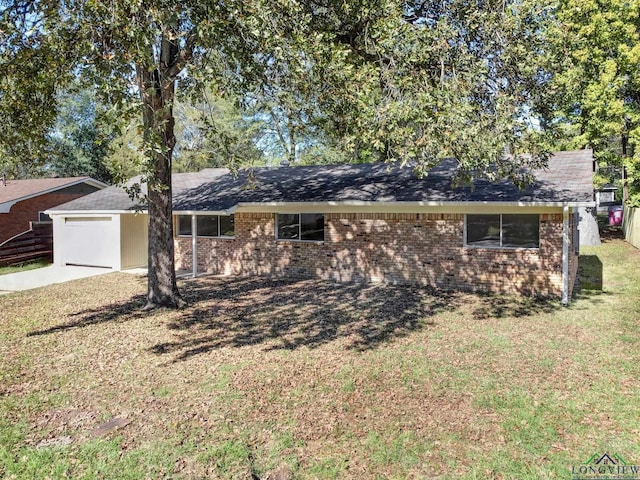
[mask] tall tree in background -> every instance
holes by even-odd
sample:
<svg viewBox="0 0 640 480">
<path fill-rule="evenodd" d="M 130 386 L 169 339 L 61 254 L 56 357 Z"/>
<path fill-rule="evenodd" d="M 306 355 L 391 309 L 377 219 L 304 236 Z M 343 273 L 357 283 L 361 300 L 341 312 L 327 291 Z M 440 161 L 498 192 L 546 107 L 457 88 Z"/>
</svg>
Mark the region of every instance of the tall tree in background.
<svg viewBox="0 0 640 480">
<path fill-rule="evenodd" d="M 247 111 L 253 112 L 254 117 L 260 119 L 262 128 L 257 139 L 258 144 L 274 162 L 286 161 L 292 164 L 308 158 L 311 151 L 317 151 L 315 161 L 341 163 L 327 146 L 325 140 L 340 136 L 339 132 L 326 131 L 322 128 L 331 109 L 322 110 L 322 103 L 319 98 L 322 93 L 322 86 L 331 82 L 323 82 L 318 73 L 328 67 L 325 60 L 320 58 L 312 58 L 312 53 L 302 44 L 294 38 L 281 38 L 281 44 L 273 46 L 273 56 L 267 61 L 260 55 L 254 56 L 254 70 L 260 73 L 252 78 L 241 78 L 244 83 L 238 90 L 247 92 L 241 99 Z M 331 156 L 330 160 L 322 157 Z M 323 150 L 321 155 L 318 146 Z"/>
<path fill-rule="evenodd" d="M 47 136 L 56 119 L 57 113 L 53 106 L 56 101 L 56 84 L 59 79 L 64 79 L 66 71 L 60 71 L 58 79 L 51 74 L 50 67 L 52 62 L 61 55 L 54 42 L 38 39 L 33 35 L 22 35 L 19 31 L 29 30 L 26 23 L 14 23 L 11 19 L 0 17 L 0 60 L 1 64 L 0 77 L 0 109 L 2 121 L 0 121 L 0 173 L 18 177 L 28 176 L 35 173 L 45 164 L 48 152 L 47 145 Z"/>
<path fill-rule="evenodd" d="M 105 125 L 101 124 L 99 118 L 101 106 L 97 104 L 94 91 L 90 89 L 83 89 L 79 91 L 67 91 L 60 94 L 58 115 L 53 131 L 49 136 L 49 159 L 46 167 L 47 171 L 61 177 L 84 176 L 90 176 L 110 184 L 113 178 L 104 162 L 112 135 Z"/>
<path fill-rule="evenodd" d="M 260 119 L 238 107 L 238 102 L 233 98 L 217 96 L 208 91 L 197 97 L 180 98 L 175 107 L 177 144 L 173 166 L 173 172 L 197 171 L 204 168 L 217 167 L 225 167 L 235 171 L 239 168 L 265 165 L 265 157 L 257 145 L 257 138 L 264 126 Z"/>
<path fill-rule="evenodd" d="M 555 52 L 552 68 L 557 71 L 554 80 L 559 100 L 555 118 L 566 125 L 565 141 L 575 148 L 593 147 L 596 159 L 603 167 L 612 166 L 619 170 L 624 164 L 629 171 L 632 190 L 640 194 L 640 160 L 636 146 L 640 139 L 640 2 L 636 0 L 563 0 L 557 5 L 555 26 L 549 31 L 549 41 Z"/>
<path fill-rule="evenodd" d="M 266 158 L 257 145 L 257 139 L 263 127 L 262 122 L 252 114 L 243 111 L 237 107 L 236 101 L 211 94 L 200 95 L 191 98 L 178 94 L 174 105 L 176 146 L 172 162 L 172 169 L 174 173 L 198 171 L 205 168 L 221 167 L 228 168 L 234 171 L 242 167 L 260 166 L 265 164 Z M 141 119 L 134 118 L 127 124 L 120 127 L 119 134 L 114 136 L 110 144 L 104 161 L 107 169 L 116 177 L 122 181 L 144 173 L 144 157 L 141 147 L 143 143 Z"/>
<path fill-rule="evenodd" d="M 505 147 L 517 154 L 528 150 L 534 154 L 527 164 L 539 165 L 545 157 L 531 131 L 531 116 L 544 113 L 546 78 L 539 70 L 540 24 L 545 14 L 530 1 L 487 1 L 447 0 L 440 2 L 385 0 L 281 0 L 179 1 L 157 0 L 0 0 L 0 108 L 19 122 L 23 117 L 27 125 L 53 125 L 57 88 L 78 76 L 98 88 L 106 103 L 125 116 L 135 108 L 142 112 L 149 223 L 149 268 L 147 306 L 176 306 L 182 303 L 175 281 L 172 229 L 171 168 L 176 142 L 174 104 L 178 77 L 187 89 L 204 82 L 216 82 L 223 91 L 243 96 L 259 90 L 266 84 L 286 93 L 300 107 L 322 112 L 325 128 L 339 139 L 339 144 L 354 160 L 414 161 L 422 173 L 448 155 L 458 157 L 460 180 L 481 172 L 490 178 L 506 175 L 518 182 L 523 181 L 521 157 L 503 158 Z M 20 129 L 13 138 L 38 141 L 38 130 Z M 274 82 L 273 71 L 279 71 L 278 82 Z M 296 113 L 304 121 L 313 117 Z M 487 168 L 496 162 L 498 170 Z"/>
</svg>

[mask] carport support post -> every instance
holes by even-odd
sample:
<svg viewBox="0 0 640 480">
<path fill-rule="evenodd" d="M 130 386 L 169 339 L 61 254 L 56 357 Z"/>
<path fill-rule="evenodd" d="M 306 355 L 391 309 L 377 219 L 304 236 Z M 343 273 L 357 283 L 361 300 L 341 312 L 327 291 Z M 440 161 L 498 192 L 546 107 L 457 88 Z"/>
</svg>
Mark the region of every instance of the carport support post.
<svg viewBox="0 0 640 480">
<path fill-rule="evenodd" d="M 198 271 L 198 253 L 197 230 L 197 219 L 196 215 L 192 215 L 191 218 L 192 245 L 192 276 L 196 278 Z"/>
<path fill-rule="evenodd" d="M 562 257 L 562 304 L 566 306 L 569 302 L 569 227 L 570 229 L 569 220 L 569 206 L 563 206 L 563 234 Z"/>
</svg>

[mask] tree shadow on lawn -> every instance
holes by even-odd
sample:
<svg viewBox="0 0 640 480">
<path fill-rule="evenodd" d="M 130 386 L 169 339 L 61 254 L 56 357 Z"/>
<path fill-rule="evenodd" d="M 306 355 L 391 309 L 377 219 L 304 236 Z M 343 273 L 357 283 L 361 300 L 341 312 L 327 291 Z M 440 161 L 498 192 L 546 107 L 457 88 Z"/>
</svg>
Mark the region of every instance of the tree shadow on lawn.
<svg viewBox="0 0 640 480">
<path fill-rule="evenodd" d="M 473 311 L 475 318 L 481 320 L 492 318 L 506 318 L 513 317 L 518 318 L 551 313 L 563 307 L 558 299 L 554 299 L 537 297 L 519 297 L 511 295 L 485 294 L 477 294 L 479 300 L 479 304 Z"/>
<path fill-rule="evenodd" d="M 149 350 L 156 354 L 177 354 L 176 360 L 183 360 L 198 354 L 225 347 L 239 347 L 264 344 L 264 350 L 288 349 L 292 350 L 302 347 L 314 348 L 344 338 L 348 349 L 365 350 L 387 341 L 405 336 L 430 324 L 437 313 L 454 310 L 458 307 L 459 294 L 422 287 L 397 286 L 385 284 L 342 284 L 312 280 L 272 280 L 262 277 L 202 277 L 184 281 L 180 289 L 189 306 L 182 310 L 141 311 L 147 298 L 145 294 L 135 295 L 129 300 L 77 312 L 68 316 L 69 321 L 46 329 L 29 332 L 26 336 L 35 336 L 60 333 L 77 328 L 83 328 L 111 322 L 122 323 L 164 312 L 171 318 L 165 321 L 168 329 L 176 332 L 176 340 L 151 346 Z"/>
<path fill-rule="evenodd" d="M 180 289 L 190 306 L 180 311 L 167 311 L 169 319 L 164 321 L 168 330 L 174 332 L 174 339 L 148 347 L 150 352 L 159 355 L 175 354 L 174 361 L 184 360 L 196 355 L 227 347 L 262 346 L 264 350 L 293 350 L 303 347 L 314 348 L 339 340 L 344 342 L 345 348 L 363 351 L 434 325 L 438 314 L 459 310 L 469 303 L 468 293 L 443 291 L 425 287 L 400 286 L 385 284 L 343 284 L 313 280 L 272 280 L 261 277 L 201 277 L 184 281 Z M 87 327 L 109 322 L 125 323 L 129 320 L 151 316 L 155 312 L 142 312 L 147 297 L 141 293 L 126 301 L 80 312 L 70 315 L 71 321 L 39 331 L 29 332 L 28 336 L 60 333 L 70 329 Z M 550 312 L 563 308 L 558 300 L 496 295 L 477 295 L 478 302 L 472 312 L 475 319 L 515 317 L 523 317 Z"/>
<path fill-rule="evenodd" d="M 478 319 L 514 317 L 518 318 L 544 314 L 549 314 L 564 308 L 578 308 L 585 309 L 589 307 L 576 307 L 576 300 L 586 300 L 591 304 L 598 304 L 603 303 L 602 295 L 607 295 L 603 290 L 603 263 L 597 255 L 580 255 L 578 259 L 578 269 L 575 287 L 571 301 L 567 307 L 563 307 L 558 298 L 549 298 L 530 296 L 524 296 L 489 294 L 478 294 L 479 304 L 474 310 L 474 314 Z"/>
<path fill-rule="evenodd" d="M 146 302 L 146 294 L 132 296 L 127 302 L 104 305 L 98 308 L 81 311 L 74 314 L 68 315 L 74 319 L 68 322 L 45 329 L 29 332 L 27 336 L 36 336 L 55 333 L 77 328 L 82 328 L 109 322 L 114 322 L 123 323 L 133 318 L 140 318 L 147 315 L 142 309 Z"/>
<path fill-rule="evenodd" d="M 457 309 L 459 295 L 425 288 L 376 284 L 341 284 L 311 280 L 302 281 L 272 280 L 257 278 L 209 279 L 203 278 L 184 284 L 183 291 L 186 299 L 193 307 L 167 325 L 170 329 L 181 332 L 177 340 L 156 345 L 150 350 L 157 354 L 178 353 L 176 360 L 183 360 L 195 355 L 226 347 L 240 347 L 263 344 L 265 350 L 293 350 L 303 347 L 314 348 L 341 339 L 345 341 L 346 349 L 367 350 L 387 341 L 405 336 L 430 324 L 437 313 Z"/>
</svg>

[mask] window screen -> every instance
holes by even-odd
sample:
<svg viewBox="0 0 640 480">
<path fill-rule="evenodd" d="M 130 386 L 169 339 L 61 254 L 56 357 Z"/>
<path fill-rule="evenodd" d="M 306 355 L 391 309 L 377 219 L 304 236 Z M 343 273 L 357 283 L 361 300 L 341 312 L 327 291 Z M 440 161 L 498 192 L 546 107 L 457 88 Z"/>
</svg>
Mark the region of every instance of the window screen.
<svg viewBox="0 0 640 480">
<path fill-rule="evenodd" d="M 502 217 L 502 246 L 506 247 L 535 248 L 539 246 L 539 215 L 534 215 L 526 214 L 518 215 L 504 214 Z"/>
<path fill-rule="evenodd" d="M 192 229 L 191 216 L 180 215 L 178 218 L 178 236 L 192 236 Z"/>
<path fill-rule="evenodd" d="M 324 214 L 300 214 L 301 240 L 316 241 L 324 241 Z"/>
<path fill-rule="evenodd" d="M 216 237 L 219 235 L 218 226 L 218 216 L 197 216 L 197 236 L 202 237 Z"/>
<path fill-rule="evenodd" d="M 209 215 L 196 215 L 197 233 L 197 237 L 235 237 L 234 220 L 234 215 L 227 216 Z M 192 216 L 182 215 L 177 216 L 177 230 L 179 236 L 192 236 L 191 220 Z"/>
<path fill-rule="evenodd" d="M 497 214 L 495 215 L 466 215 L 466 245 L 477 247 L 535 248 L 539 248 L 539 214 Z"/>
<path fill-rule="evenodd" d="M 235 229 L 234 214 L 229 216 L 219 216 L 219 232 L 220 236 L 231 237 L 235 236 Z"/>
<path fill-rule="evenodd" d="M 467 215 L 467 245 L 478 246 L 500 246 L 500 215 Z"/>
<path fill-rule="evenodd" d="M 277 239 L 284 240 L 324 241 L 324 214 L 305 213 L 303 214 L 277 214 Z"/>
</svg>

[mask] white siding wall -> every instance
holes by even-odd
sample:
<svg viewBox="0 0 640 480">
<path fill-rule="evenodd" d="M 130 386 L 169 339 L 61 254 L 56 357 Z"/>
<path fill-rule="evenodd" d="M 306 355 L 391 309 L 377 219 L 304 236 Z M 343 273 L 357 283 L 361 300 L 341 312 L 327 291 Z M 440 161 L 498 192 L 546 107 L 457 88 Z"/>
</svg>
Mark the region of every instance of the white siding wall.
<svg viewBox="0 0 640 480">
<path fill-rule="evenodd" d="M 120 229 L 121 269 L 131 268 L 146 267 L 148 262 L 148 215 L 144 213 L 136 214 L 120 214 L 120 220 L 121 224 Z"/>
</svg>

